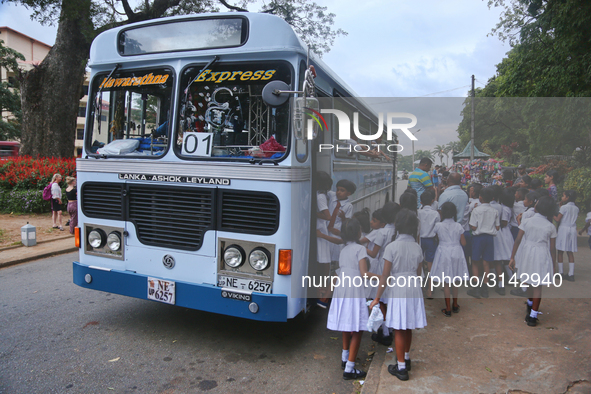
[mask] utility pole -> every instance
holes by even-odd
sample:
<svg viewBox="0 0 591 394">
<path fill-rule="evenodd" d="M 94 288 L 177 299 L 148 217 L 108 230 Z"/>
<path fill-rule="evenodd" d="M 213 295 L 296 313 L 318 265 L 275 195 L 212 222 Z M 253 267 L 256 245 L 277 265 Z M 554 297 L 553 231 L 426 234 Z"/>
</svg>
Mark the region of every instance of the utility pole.
<svg viewBox="0 0 591 394">
<path fill-rule="evenodd" d="M 474 130 L 475 126 L 475 119 L 474 121 L 475 113 L 475 107 L 474 103 L 475 99 L 475 78 L 472 74 L 471 81 L 472 88 L 471 93 L 471 148 L 470 159 L 471 163 L 474 160 L 475 152 Z"/>
</svg>

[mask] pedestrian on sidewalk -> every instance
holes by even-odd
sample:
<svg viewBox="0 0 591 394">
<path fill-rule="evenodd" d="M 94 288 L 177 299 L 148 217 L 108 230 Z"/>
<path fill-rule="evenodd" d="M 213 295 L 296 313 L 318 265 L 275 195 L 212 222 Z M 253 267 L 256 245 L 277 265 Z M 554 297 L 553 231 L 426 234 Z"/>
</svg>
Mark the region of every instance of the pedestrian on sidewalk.
<svg viewBox="0 0 591 394">
<path fill-rule="evenodd" d="M 436 224 L 440 222 L 440 216 L 437 210 L 433 209 L 431 205 L 435 197 L 435 193 L 430 190 L 427 190 L 422 194 L 420 198 L 422 206 L 418 211 L 418 215 L 420 226 L 420 243 L 424 256 L 424 266 L 427 276 L 431 271 L 437 247 L 437 243 L 435 229 Z M 432 299 L 431 283 L 431 279 L 429 279 L 427 284 L 426 297 L 428 299 Z"/>
<path fill-rule="evenodd" d="M 470 227 L 473 232 L 472 251 L 472 275 L 476 277 L 481 283 L 472 289 L 468 290 L 467 294 L 476 298 L 488 298 L 488 275 L 490 271 L 489 263 L 494 262 L 494 237 L 500 228 L 500 220 L 498 212 L 490 203 L 493 199 L 494 195 L 494 191 L 490 186 L 481 190 L 479 197 L 480 204 L 473 210 L 469 223 Z M 480 266 L 482 266 L 483 277 L 479 277 Z"/>
<path fill-rule="evenodd" d="M 382 295 L 388 305 L 386 319 L 386 325 L 394 330 L 394 338 L 397 360 L 397 364 L 388 366 L 388 372 L 401 380 L 408 380 L 411 367 L 410 352 L 412 340 L 412 330 L 425 327 L 427 323 L 421 284 L 417 279 L 421 276 L 423 256 L 422 249 L 416 241 L 417 237 L 419 222 L 415 213 L 407 209 L 402 209 L 397 215 L 395 225 L 397 236 L 395 240 L 387 246 L 384 255 L 384 269 L 380 279 L 377 295 L 370 305 L 370 310 L 379 303 Z M 390 282 L 391 278 L 395 278 L 395 286 Z"/>
<path fill-rule="evenodd" d="M 439 241 L 439 245 L 435 254 L 434 260 L 431 273 L 431 280 L 442 284 L 445 298 L 446 308 L 442 309 L 442 313 L 447 317 L 451 317 L 452 311 L 457 314 L 460 309 L 458 302 L 458 287 L 462 284 L 463 280 L 467 280 L 469 275 L 462 246 L 465 246 L 466 242 L 464 235 L 464 230 L 461 224 L 456 222 L 456 205 L 449 201 L 442 204 L 440 211 L 441 217 L 441 222 L 435 225 L 435 232 Z M 450 304 L 450 295 L 453 295 L 453 305 Z"/>
<path fill-rule="evenodd" d="M 525 320 L 528 326 L 536 327 L 538 320 L 538 316 L 542 293 L 542 285 L 552 283 L 553 278 L 556 250 L 556 242 L 557 232 L 555 227 L 550 220 L 553 216 L 555 211 L 555 201 L 550 197 L 541 197 L 535 207 L 535 215 L 518 226 L 520 230 L 515 241 L 509 265 L 511 269 L 517 268 L 522 285 L 528 286 L 529 296 Z"/>
<path fill-rule="evenodd" d="M 61 188 L 59 184 L 62 180 L 61 174 L 57 173 L 53 175 L 51 183 L 51 192 L 52 196 L 51 200 L 52 222 L 54 229 L 59 229 L 60 231 L 64 231 L 62 224 L 62 193 Z"/>
<path fill-rule="evenodd" d="M 366 304 L 365 287 L 361 286 L 355 286 L 356 278 L 361 282 L 363 277 L 380 277 L 368 271 L 368 258 L 365 247 L 357 243 L 361 236 L 361 227 L 357 219 L 350 219 L 343 224 L 340 234 L 342 238 L 346 243 L 339 256 L 339 269 L 336 274 L 341 277 L 339 286 L 335 287 L 333 297 L 328 314 L 327 329 L 342 332 L 342 352 L 341 365 L 344 370 L 343 375 L 344 380 L 353 380 L 360 379 L 366 376 L 366 372 L 355 369 L 355 362 L 360 345 L 363 331 L 367 330 L 367 324 L 369 315 Z"/>
<path fill-rule="evenodd" d="M 66 191 L 66 196 L 68 200 L 67 210 L 70 215 L 70 219 L 66 225 L 69 225 L 69 230 L 71 234 L 74 234 L 74 230 L 78 224 L 77 215 L 77 182 L 75 177 L 68 176 L 66 179 L 67 186 Z"/>
<path fill-rule="evenodd" d="M 576 195 L 576 191 L 568 190 L 563 193 L 561 201 L 561 205 L 558 216 L 553 217 L 555 221 L 559 222 L 558 233 L 556 241 L 556 248 L 558 251 L 558 266 L 559 272 L 565 280 L 574 282 L 574 252 L 577 252 L 577 243 L 576 222 L 579 212 L 579 208 L 575 205 Z M 569 262 L 569 270 L 568 275 L 564 275 L 563 268 L 563 252 L 566 251 Z"/>
</svg>

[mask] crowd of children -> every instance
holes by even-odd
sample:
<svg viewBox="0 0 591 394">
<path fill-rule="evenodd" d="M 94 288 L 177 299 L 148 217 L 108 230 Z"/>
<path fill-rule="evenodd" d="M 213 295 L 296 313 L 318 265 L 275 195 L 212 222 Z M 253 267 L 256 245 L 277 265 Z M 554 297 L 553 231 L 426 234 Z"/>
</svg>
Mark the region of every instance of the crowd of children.
<svg viewBox="0 0 591 394">
<path fill-rule="evenodd" d="M 354 213 L 349 198 L 356 190 L 355 183 L 341 179 L 336 185 L 336 192 L 331 191 L 332 181 L 328 174 L 320 172 L 316 178 L 317 198 L 318 272 L 329 276 L 331 264 L 338 267 L 335 274 L 369 279 L 374 279 L 374 286 L 358 287 L 342 280 L 334 290 L 331 303 L 329 289 L 323 288 L 317 306 L 329 308 L 327 328 L 342 332 L 342 365 L 344 379 L 361 379 L 367 374 L 354 368 L 363 330 L 367 330 L 368 315 L 367 299 L 372 299 L 369 309 L 379 306 L 385 321 L 372 339 L 389 347 L 394 340 L 397 363 L 389 366 L 388 372 L 402 380 L 408 380 L 411 367 L 410 352 L 413 329 L 427 326 L 423 297 L 431 299 L 431 281 L 444 292 L 445 306 L 442 310 L 444 316 L 451 317 L 453 313 L 459 313 L 458 288 L 466 284 L 472 286 L 466 294 L 476 298 L 489 298 L 488 289 L 492 288 L 500 295 L 505 295 L 505 286 L 510 279 L 519 284 L 510 294 L 528 298 L 526 320 L 527 326 L 536 326 L 543 285 L 554 283 L 556 256 L 558 273 L 564 281 L 574 281 L 574 254 L 577 250 L 577 236 L 576 221 L 579 210 L 575 204 L 575 191 L 565 191 L 560 200 L 560 208 L 552 196 L 554 182 L 546 189 L 533 190 L 521 184 L 504 188 L 500 184 L 486 187 L 476 182 L 467 187 L 468 202 L 462 213 L 457 212 L 457 205 L 449 201 L 438 204 L 436 190 L 430 189 L 421 194 L 419 210 L 416 191 L 409 188 L 400 196 L 399 203 L 389 202 L 372 213 L 367 209 Z M 405 286 L 394 286 L 388 281 L 393 278 L 404 279 Z M 591 211 L 585 226 L 579 233 L 586 231 L 591 235 Z M 563 252 L 569 259 L 568 273 L 563 272 Z M 425 281 L 411 281 L 413 277 L 425 277 Z M 552 181 L 557 174 L 549 173 Z"/>
</svg>

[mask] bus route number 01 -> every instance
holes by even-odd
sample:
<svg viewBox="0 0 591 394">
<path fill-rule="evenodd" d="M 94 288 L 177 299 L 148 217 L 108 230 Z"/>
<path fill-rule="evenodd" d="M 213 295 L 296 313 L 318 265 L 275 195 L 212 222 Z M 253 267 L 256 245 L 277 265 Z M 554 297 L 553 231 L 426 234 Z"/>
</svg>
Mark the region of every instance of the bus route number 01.
<svg viewBox="0 0 591 394">
<path fill-rule="evenodd" d="M 190 132 L 188 133 L 184 133 L 183 137 L 182 152 L 183 155 L 209 157 L 211 156 L 212 149 L 213 133 L 201 133 Z"/>
</svg>

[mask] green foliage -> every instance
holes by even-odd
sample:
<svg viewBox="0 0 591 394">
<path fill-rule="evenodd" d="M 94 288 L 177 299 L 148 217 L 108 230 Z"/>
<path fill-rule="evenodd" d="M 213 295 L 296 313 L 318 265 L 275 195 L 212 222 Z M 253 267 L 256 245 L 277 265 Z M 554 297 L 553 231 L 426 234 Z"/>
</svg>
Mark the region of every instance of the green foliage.
<svg viewBox="0 0 591 394">
<path fill-rule="evenodd" d="M 13 115 L 7 119 L 0 117 L 0 140 L 12 140 L 20 136 L 22 118 L 21 103 L 20 99 L 18 78 L 15 76 L 13 85 L 7 81 L 0 82 L 0 113 L 10 112 Z M 17 59 L 25 60 L 23 55 L 16 51 L 3 45 L 4 41 L 0 39 L 0 67 L 18 77 L 19 73 Z"/>
<path fill-rule="evenodd" d="M 407 171 L 412 172 L 414 169 L 412 162 L 412 155 L 406 156 L 398 155 L 397 164 L 397 170 L 402 171 L 406 170 Z"/>
<path fill-rule="evenodd" d="M 1 212 L 6 213 L 39 213 L 48 212 L 50 209 L 50 203 L 42 199 L 42 191 L 36 190 L 15 190 L 9 191 L 0 189 L 0 202 Z"/>
<path fill-rule="evenodd" d="M 577 192 L 577 203 L 584 204 L 578 206 L 583 206 L 587 207 L 591 200 L 591 168 L 587 167 L 581 167 L 575 169 L 569 173 L 566 177 L 563 187 L 564 190 L 573 190 Z"/>
</svg>

